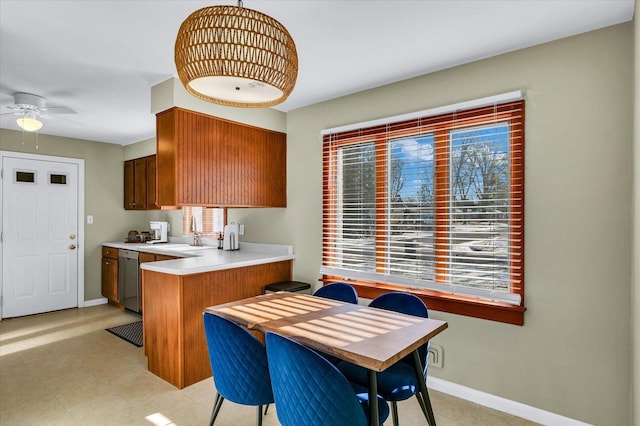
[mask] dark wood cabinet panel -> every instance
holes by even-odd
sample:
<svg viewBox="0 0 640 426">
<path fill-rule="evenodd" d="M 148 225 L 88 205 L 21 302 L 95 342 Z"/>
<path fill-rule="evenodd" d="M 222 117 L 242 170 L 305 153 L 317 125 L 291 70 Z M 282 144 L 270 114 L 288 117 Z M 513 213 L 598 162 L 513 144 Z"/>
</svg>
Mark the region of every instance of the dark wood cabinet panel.
<svg viewBox="0 0 640 426">
<path fill-rule="evenodd" d="M 117 249 L 111 248 L 103 247 L 102 252 L 101 284 L 101 289 L 102 295 L 108 299 L 112 304 L 119 304 L 118 287 L 118 268 Z"/>
<path fill-rule="evenodd" d="M 135 209 L 135 189 L 134 185 L 135 179 L 135 166 L 133 160 L 129 160 L 124 162 L 124 208 L 127 210 L 131 210 Z"/>
<path fill-rule="evenodd" d="M 127 210 L 141 210 L 160 209 L 156 202 L 156 155 L 129 160 L 124 162 L 124 208 Z"/>
<path fill-rule="evenodd" d="M 156 209 L 160 209 L 160 207 L 157 203 L 156 180 L 157 180 L 156 171 L 156 155 L 145 157 L 146 163 L 146 208 L 149 210 Z"/>
<path fill-rule="evenodd" d="M 163 206 L 200 205 L 215 207 L 286 207 L 286 134 L 233 122 L 178 108 L 173 108 L 157 115 L 157 179 L 158 205 Z"/>
<path fill-rule="evenodd" d="M 147 165 L 146 158 L 139 158 L 131 161 L 134 161 L 134 188 L 135 210 L 145 210 L 147 207 Z"/>
</svg>

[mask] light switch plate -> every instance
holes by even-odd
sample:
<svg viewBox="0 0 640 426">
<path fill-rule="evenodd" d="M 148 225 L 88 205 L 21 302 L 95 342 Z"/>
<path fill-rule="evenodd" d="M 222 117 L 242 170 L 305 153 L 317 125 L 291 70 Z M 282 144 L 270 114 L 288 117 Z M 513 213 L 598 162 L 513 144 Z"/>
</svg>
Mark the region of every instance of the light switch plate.
<svg viewBox="0 0 640 426">
<path fill-rule="evenodd" d="M 239 230 L 238 232 L 240 236 L 243 236 L 245 232 L 245 229 L 244 224 L 239 224 Z"/>
<path fill-rule="evenodd" d="M 92 215 L 88 215 L 87 218 L 87 224 L 93 224 L 93 219 L 94 219 Z"/>
</svg>

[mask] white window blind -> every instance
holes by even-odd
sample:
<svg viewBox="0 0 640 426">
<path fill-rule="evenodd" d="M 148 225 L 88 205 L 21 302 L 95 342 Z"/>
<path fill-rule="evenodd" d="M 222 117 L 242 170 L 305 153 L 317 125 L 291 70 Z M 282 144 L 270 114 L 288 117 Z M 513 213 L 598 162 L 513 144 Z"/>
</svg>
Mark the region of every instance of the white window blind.
<svg viewBox="0 0 640 426">
<path fill-rule="evenodd" d="M 204 236 L 211 237 L 223 231 L 225 219 L 225 209 L 221 208 L 215 208 L 191 206 L 183 206 L 182 235 L 193 235 L 192 228 L 192 221 L 195 217 L 196 230 Z"/>
<path fill-rule="evenodd" d="M 323 139 L 324 188 L 323 201 L 323 262 L 321 273 L 334 278 L 394 284 L 521 305 L 523 292 L 524 146 L 524 102 L 520 100 L 500 103 L 372 126 L 325 133 Z"/>
</svg>

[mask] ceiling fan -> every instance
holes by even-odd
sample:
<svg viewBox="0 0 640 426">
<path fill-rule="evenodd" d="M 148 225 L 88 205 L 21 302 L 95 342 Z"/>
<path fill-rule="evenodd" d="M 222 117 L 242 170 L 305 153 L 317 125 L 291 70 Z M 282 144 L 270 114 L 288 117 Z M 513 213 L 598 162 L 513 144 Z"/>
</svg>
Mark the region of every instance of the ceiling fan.
<svg viewBox="0 0 640 426">
<path fill-rule="evenodd" d="M 37 95 L 21 92 L 17 92 L 13 94 L 14 104 L 6 107 L 14 112 L 2 113 L 1 115 L 7 115 L 11 114 L 18 116 L 17 123 L 24 131 L 37 131 L 44 125 L 40 119 L 49 119 L 51 114 L 76 114 L 76 111 L 66 106 L 46 106 L 46 98 Z"/>
</svg>

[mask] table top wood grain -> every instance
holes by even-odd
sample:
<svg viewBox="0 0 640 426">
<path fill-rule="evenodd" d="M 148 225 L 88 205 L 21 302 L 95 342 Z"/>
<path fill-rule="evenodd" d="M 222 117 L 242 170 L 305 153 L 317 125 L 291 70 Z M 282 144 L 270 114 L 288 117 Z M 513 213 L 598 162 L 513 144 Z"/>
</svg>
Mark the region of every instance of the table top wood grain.
<svg viewBox="0 0 640 426">
<path fill-rule="evenodd" d="M 247 327 L 264 333 L 271 331 L 291 338 L 311 348 L 378 372 L 382 371 L 407 355 L 447 328 L 448 324 L 443 321 L 412 316 L 391 311 L 337 301 L 309 295 L 287 292 L 278 292 L 258 296 L 206 308 L 205 312 L 214 313 Z"/>
</svg>

